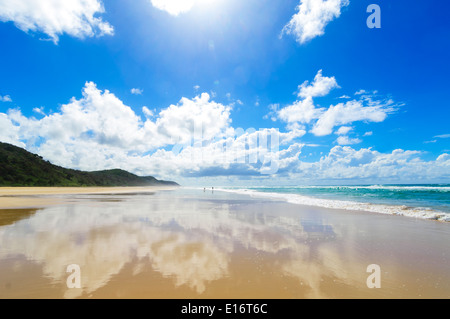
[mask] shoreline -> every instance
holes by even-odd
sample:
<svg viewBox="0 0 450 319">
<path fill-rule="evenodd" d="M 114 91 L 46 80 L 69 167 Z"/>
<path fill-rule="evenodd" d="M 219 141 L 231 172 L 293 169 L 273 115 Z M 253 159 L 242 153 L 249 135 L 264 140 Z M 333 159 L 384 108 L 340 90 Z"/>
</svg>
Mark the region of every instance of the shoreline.
<svg viewBox="0 0 450 319">
<path fill-rule="evenodd" d="M 122 194 L 139 193 L 152 192 L 177 189 L 179 187 L 173 186 L 159 186 L 115 187 L 92 187 L 87 187 L 0 187 L 0 209 L 10 209 L 33 208 L 43 207 L 61 204 L 66 202 L 64 198 L 59 196 L 70 195 L 81 195 Z"/>
<path fill-rule="evenodd" d="M 437 222 L 446 223 L 450 222 L 450 214 L 442 211 L 433 210 L 429 210 L 419 207 L 407 207 L 403 205 L 397 205 L 381 204 L 351 201 L 344 199 L 335 200 L 297 194 L 287 193 L 261 192 L 250 189 L 234 189 L 218 188 L 214 191 L 229 193 L 246 195 L 252 198 L 261 199 L 267 199 L 278 200 L 292 204 L 306 207 L 327 209 L 341 211 L 352 211 L 356 212 L 377 214 L 406 217 Z"/>
<path fill-rule="evenodd" d="M 65 195 L 106 195 L 135 194 L 169 190 L 184 189 L 188 189 L 202 190 L 203 188 L 175 186 L 127 186 L 117 187 L 118 186 L 107 187 L 85 186 L 87 187 L 0 187 L 0 210 L 7 209 L 39 208 L 67 203 L 67 198 L 62 197 Z M 343 212 L 353 212 L 367 214 L 372 214 L 413 218 L 414 219 L 446 223 L 450 222 L 450 214 L 438 211 L 429 211 L 424 213 L 420 208 L 403 208 L 399 205 L 390 207 L 396 207 L 400 210 L 396 213 L 383 211 L 379 208 L 388 207 L 390 205 L 372 204 L 348 201 L 344 199 L 337 201 L 311 197 L 295 194 L 273 193 L 260 192 L 252 190 L 238 190 L 222 188 L 215 188 L 213 191 L 246 196 L 256 201 L 263 200 L 271 200 L 284 202 L 305 208 L 318 208 L 328 210 Z M 330 202 L 351 203 L 354 207 L 343 207 L 339 206 L 335 207 L 318 203 L 320 202 Z M 296 196 L 313 200 L 315 204 L 311 204 L 306 202 L 291 200 L 288 196 Z M 414 211 L 413 215 L 407 210 Z"/>
</svg>

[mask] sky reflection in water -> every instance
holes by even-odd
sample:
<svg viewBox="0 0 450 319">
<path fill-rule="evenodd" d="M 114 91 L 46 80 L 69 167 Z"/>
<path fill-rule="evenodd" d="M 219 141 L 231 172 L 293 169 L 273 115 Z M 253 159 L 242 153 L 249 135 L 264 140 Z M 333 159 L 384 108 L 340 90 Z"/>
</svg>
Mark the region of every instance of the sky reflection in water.
<svg viewBox="0 0 450 319">
<path fill-rule="evenodd" d="M 344 292 L 352 290 L 355 297 L 365 289 L 366 267 L 369 263 L 357 242 L 351 238 L 366 230 L 342 225 L 328 219 L 330 215 L 304 210 L 301 215 L 294 209 L 279 210 L 294 206 L 269 201 L 257 202 L 244 196 L 188 190 L 179 190 L 154 194 L 67 196 L 71 204 L 28 211 L 19 211 L 16 218 L 0 224 L 0 269 L 8 269 L 0 278 L 0 297 L 10 297 L 11 285 L 19 285 L 6 278 L 8 271 L 16 274 L 17 278 L 27 278 L 23 273 L 30 264 L 41 267 L 36 273 L 47 280 L 47 284 L 37 287 L 30 283 L 20 283 L 25 297 L 32 289 L 51 290 L 56 296 L 70 298 L 91 296 L 114 281 L 131 282 L 133 277 L 150 272 L 158 272 L 164 279 L 159 285 L 164 297 L 180 288 L 188 288 L 192 297 L 199 296 L 208 296 L 208 289 L 226 289 L 232 298 L 233 290 L 257 288 L 262 280 L 275 291 L 280 291 L 280 297 L 330 297 L 333 290 L 326 287 L 326 283 L 332 281 Z M 66 282 L 68 275 L 66 269 L 69 264 L 77 264 L 81 266 L 82 289 L 67 289 Z M 157 285 L 153 276 L 147 276 L 140 285 Z M 125 269 L 130 269 L 129 275 L 120 275 Z M 6 210 L 0 216 L 6 216 Z M 399 270 L 393 267 L 393 273 Z"/>
</svg>

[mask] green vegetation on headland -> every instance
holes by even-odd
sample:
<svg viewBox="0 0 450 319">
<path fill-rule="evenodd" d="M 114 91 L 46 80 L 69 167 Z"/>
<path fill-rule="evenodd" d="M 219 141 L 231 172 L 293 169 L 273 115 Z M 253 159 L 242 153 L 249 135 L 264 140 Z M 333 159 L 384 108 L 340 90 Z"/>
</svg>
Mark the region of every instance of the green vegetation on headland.
<svg viewBox="0 0 450 319">
<path fill-rule="evenodd" d="M 69 187 L 92 186 L 102 187 L 123 186 L 178 186 L 176 182 L 158 180 L 151 176 L 141 177 L 120 169 L 109 170 L 90 172 L 68 169 L 54 165 L 44 159 L 40 156 L 13 145 L 0 142 L 0 186 L 35 187 Z"/>
</svg>

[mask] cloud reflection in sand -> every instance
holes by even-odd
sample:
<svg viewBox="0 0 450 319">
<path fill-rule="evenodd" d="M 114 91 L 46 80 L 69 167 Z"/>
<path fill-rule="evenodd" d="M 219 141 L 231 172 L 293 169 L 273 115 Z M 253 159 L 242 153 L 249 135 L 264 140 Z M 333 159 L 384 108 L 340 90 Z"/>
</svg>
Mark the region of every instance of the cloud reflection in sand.
<svg viewBox="0 0 450 319">
<path fill-rule="evenodd" d="M 299 279 L 315 291 L 319 291 L 321 277 L 330 269 L 309 260 L 311 247 L 308 241 L 325 242 L 334 238 L 336 234 L 330 226 L 323 226 L 319 221 L 303 226 L 298 218 L 275 213 L 252 211 L 242 207 L 245 203 L 185 200 L 176 197 L 163 199 L 155 196 L 112 203 L 106 202 L 81 202 L 74 205 L 46 208 L 28 219 L 0 228 L 0 260 L 15 255 L 23 255 L 29 261 L 42 265 L 43 276 L 50 278 L 52 282 L 64 285 L 67 277 L 66 268 L 68 264 L 79 264 L 82 271 L 82 289 L 63 289 L 65 298 L 72 298 L 90 294 L 103 287 L 129 263 L 133 263 L 133 276 L 145 271 L 146 259 L 150 262 L 152 268 L 166 278 L 172 278 L 175 287 L 186 286 L 199 295 L 204 293 L 210 283 L 230 276 L 230 263 L 236 244 L 248 250 L 256 250 L 275 256 L 281 252 L 288 252 L 289 257 L 279 261 L 279 272 Z M 322 259 L 325 263 L 329 252 L 324 249 Z M 341 276 L 335 270 L 333 276 Z"/>
</svg>

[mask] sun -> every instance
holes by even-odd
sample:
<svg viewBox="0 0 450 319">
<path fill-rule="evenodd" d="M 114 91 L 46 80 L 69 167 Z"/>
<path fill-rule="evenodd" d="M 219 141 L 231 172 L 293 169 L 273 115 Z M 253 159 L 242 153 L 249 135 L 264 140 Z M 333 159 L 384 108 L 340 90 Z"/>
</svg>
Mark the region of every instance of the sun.
<svg viewBox="0 0 450 319">
<path fill-rule="evenodd" d="M 180 14 L 185 13 L 191 10 L 194 6 L 199 5 L 210 5 L 214 3 L 219 1 L 217 0 L 151 0 L 152 5 L 159 9 L 167 12 L 172 15 L 177 16 Z"/>
</svg>

